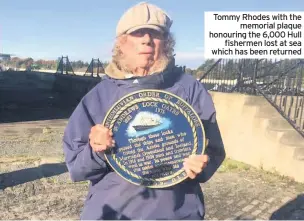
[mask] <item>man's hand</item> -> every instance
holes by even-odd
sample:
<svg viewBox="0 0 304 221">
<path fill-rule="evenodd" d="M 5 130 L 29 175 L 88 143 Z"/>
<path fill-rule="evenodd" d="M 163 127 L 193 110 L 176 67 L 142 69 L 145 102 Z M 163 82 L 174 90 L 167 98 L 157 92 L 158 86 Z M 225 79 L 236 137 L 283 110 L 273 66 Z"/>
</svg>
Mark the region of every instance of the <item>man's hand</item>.
<svg viewBox="0 0 304 221">
<path fill-rule="evenodd" d="M 206 155 L 190 155 L 189 157 L 184 159 L 184 168 L 187 174 L 190 179 L 195 179 L 197 175 L 201 173 L 206 166 L 209 160 L 209 157 Z"/>
<path fill-rule="evenodd" d="M 102 125 L 98 124 L 91 128 L 91 131 L 89 135 L 90 144 L 93 150 L 93 151 L 98 152 L 104 151 L 110 148 L 115 146 L 115 142 L 112 137 L 113 135 L 113 133 L 107 128 Z"/>
</svg>

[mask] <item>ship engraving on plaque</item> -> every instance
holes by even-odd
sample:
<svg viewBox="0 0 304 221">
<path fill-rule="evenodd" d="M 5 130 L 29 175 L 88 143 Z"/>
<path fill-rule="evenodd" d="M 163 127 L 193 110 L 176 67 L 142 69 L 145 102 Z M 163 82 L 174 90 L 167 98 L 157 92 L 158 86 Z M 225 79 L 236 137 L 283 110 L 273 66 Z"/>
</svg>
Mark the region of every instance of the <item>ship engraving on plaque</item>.
<svg viewBox="0 0 304 221">
<path fill-rule="evenodd" d="M 170 120 L 157 114 L 150 112 L 144 111 L 138 113 L 130 124 L 127 131 L 129 137 L 139 136 L 152 133 L 160 130 L 167 129 L 169 128 L 171 124 Z"/>
</svg>

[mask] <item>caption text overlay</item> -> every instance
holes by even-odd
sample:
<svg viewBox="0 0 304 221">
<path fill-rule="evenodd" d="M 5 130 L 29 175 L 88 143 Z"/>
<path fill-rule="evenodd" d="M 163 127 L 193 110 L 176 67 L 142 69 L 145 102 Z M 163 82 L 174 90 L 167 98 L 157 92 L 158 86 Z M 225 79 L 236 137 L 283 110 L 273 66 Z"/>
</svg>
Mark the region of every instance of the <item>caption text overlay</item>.
<svg viewBox="0 0 304 221">
<path fill-rule="evenodd" d="M 253 58 L 257 59 L 264 58 L 295 59 L 304 58 L 304 50 L 303 46 L 304 42 L 304 12 L 205 12 L 205 26 L 204 34 L 205 42 L 204 46 L 206 59 L 213 58 L 229 58 L 233 59 L 248 58 Z"/>
</svg>

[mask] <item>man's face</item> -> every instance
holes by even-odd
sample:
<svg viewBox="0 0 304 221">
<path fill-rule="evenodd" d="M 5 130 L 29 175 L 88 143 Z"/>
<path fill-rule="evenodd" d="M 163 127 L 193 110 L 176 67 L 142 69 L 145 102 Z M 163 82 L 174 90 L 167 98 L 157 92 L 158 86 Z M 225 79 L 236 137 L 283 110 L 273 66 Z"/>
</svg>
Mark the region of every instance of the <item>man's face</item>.
<svg viewBox="0 0 304 221">
<path fill-rule="evenodd" d="M 133 69 L 140 68 L 146 69 L 152 67 L 155 62 L 160 58 L 163 51 L 164 42 L 164 38 L 163 34 L 157 31 L 150 29 L 140 29 L 127 35 L 125 42 L 121 46 L 121 50 L 124 56 L 123 56 L 129 67 Z"/>
</svg>

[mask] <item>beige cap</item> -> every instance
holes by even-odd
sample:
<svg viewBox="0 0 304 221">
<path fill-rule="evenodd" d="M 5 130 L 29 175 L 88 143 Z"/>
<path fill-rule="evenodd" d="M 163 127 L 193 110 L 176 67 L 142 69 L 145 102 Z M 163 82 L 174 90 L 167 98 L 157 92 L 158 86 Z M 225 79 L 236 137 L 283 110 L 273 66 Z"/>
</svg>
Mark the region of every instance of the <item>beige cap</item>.
<svg viewBox="0 0 304 221">
<path fill-rule="evenodd" d="M 127 10 L 122 16 L 119 21 L 116 30 L 116 36 L 127 33 L 128 34 L 136 30 L 143 28 L 150 28 L 158 31 L 165 32 L 169 32 L 171 26 L 173 22 L 167 14 L 163 10 L 156 6 L 146 2 L 142 2 Z"/>
</svg>

